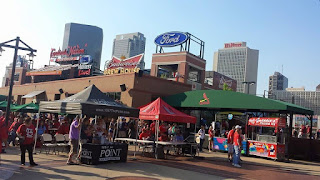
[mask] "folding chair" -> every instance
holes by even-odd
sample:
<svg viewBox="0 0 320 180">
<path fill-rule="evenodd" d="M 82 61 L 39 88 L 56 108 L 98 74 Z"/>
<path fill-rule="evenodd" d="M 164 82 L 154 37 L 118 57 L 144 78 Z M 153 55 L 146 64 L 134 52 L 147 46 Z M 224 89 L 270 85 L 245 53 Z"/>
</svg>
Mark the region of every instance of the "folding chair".
<svg viewBox="0 0 320 180">
<path fill-rule="evenodd" d="M 62 149 L 61 152 L 66 149 L 67 146 L 68 148 L 68 143 L 67 143 L 64 135 L 62 134 L 56 134 L 55 137 L 56 142 L 57 146 L 57 147 Z M 58 150 L 58 155 L 59 153 L 59 148 Z"/>
<path fill-rule="evenodd" d="M 43 144 L 40 150 L 40 154 L 41 153 L 43 146 L 45 149 L 46 154 L 48 154 L 50 152 L 50 148 L 51 150 L 52 148 L 56 155 L 55 149 L 57 146 L 57 144 L 53 143 L 53 139 L 51 134 L 42 134 L 41 138 L 42 137 Z M 48 152 L 47 150 L 48 148 Z"/>
</svg>

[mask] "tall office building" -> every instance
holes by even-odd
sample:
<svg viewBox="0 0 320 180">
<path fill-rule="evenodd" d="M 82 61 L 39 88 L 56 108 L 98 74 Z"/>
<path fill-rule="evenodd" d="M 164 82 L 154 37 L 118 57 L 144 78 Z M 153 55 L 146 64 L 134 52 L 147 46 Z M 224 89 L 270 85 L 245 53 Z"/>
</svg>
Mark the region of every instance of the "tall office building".
<svg viewBox="0 0 320 180">
<path fill-rule="evenodd" d="M 302 88 L 287 88 L 284 90 L 276 90 L 272 91 L 272 95 L 270 97 L 273 99 L 279 100 L 295 104 L 309 109 L 313 110 L 315 115 L 320 115 L 320 92 L 318 91 L 306 91 L 304 87 L 300 87 Z"/>
<path fill-rule="evenodd" d="M 94 26 L 81 24 L 71 23 L 67 23 L 65 26 L 65 30 L 64 34 L 63 45 L 62 49 L 64 50 L 68 48 L 69 46 L 71 47 L 79 45 L 79 47 L 85 49 L 85 54 L 91 56 L 93 63 L 92 61 L 93 68 L 93 72 L 99 72 L 100 70 L 101 56 L 102 51 L 103 35 L 103 31 L 101 28 Z"/>
<path fill-rule="evenodd" d="M 269 76 L 269 93 L 273 92 L 271 91 L 280 90 L 286 90 L 284 89 L 288 88 L 288 78 L 283 75 L 280 73 L 279 72 L 275 72 L 273 75 Z"/>
<path fill-rule="evenodd" d="M 121 34 L 116 36 L 113 43 L 113 48 L 112 55 L 118 58 L 124 58 L 124 59 L 128 58 L 141 54 L 145 52 L 145 49 L 146 39 L 142 33 L 136 32 L 137 33 Z M 145 65 L 143 58 L 139 66 L 142 69 L 144 69 L 144 63 Z"/>
<path fill-rule="evenodd" d="M 225 43 L 223 49 L 219 49 L 218 51 L 214 53 L 214 59 L 213 70 L 217 72 L 227 76 L 237 81 L 237 92 L 247 93 L 256 95 L 257 79 L 258 65 L 259 51 L 250 48 L 246 46 L 246 42 L 236 42 L 234 43 Z M 244 83 L 242 82 L 255 82 L 253 83 Z"/>
</svg>

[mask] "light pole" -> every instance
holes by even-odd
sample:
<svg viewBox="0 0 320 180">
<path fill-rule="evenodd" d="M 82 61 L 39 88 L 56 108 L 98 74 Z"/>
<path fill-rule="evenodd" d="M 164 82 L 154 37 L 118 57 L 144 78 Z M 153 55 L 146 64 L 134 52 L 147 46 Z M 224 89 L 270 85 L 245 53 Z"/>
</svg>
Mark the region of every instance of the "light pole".
<svg viewBox="0 0 320 180">
<path fill-rule="evenodd" d="M 16 63 L 18 51 L 19 49 L 21 50 L 30 51 L 29 58 L 29 62 L 33 61 L 33 57 L 36 56 L 32 53 L 37 52 L 37 50 L 33 49 L 28 45 L 21 40 L 20 41 L 20 36 L 16 38 L 2 43 L 0 43 L 0 56 L 3 54 L 1 53 L 5 50 L 1 47 L 5 47 L 15 49 L 13 61 L 12 66 L 11 77 L 10 82 L 9 91 L 7 99 L 6 116 L 6 120 L 5 118 L 6 126 L 8 123 L 10 111 L 10 108 L 12 92 L 14 81 L 14 77 L 15 73 Z M 19 43 L 21 42 L 24 45 L 27 47 L 19 47 Z M 9 45 L 8 43 L 14 42 L 15 40 L 15 46 Z"/>
<path fill-rule="evenodd" d="M 247 85 L 247 94 L 249 94 L 249 86 L 252 85 L 253 85 L 257 82 L 251 81 L 244 81 L 246 82 L 242 82 L 242 83 Z"/>
</svg>

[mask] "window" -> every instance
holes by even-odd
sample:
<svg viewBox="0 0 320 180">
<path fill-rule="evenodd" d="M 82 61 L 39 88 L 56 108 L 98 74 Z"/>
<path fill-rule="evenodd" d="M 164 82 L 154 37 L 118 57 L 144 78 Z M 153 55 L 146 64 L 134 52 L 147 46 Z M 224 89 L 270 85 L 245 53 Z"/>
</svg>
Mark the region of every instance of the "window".
<svg viewBox="0 0 320 180">
<path fill-rule="evenodd" d="M 61 94 L 55 94 L 54 99 L 55 100 L 60 100 L 61 96 Z"/>
<path fill-rule="evenodd" d="M 20 73 L 16 73 L 14 76 L 14 81 L 19 81 L 19 79 Z"/>
<path fill-rule="evenodd" d="M 107 96 L 114 100 L 120 100 L 121 98 L 121 92 L 108 92 L 104 94 L 108 95 Z"/>
</svg>

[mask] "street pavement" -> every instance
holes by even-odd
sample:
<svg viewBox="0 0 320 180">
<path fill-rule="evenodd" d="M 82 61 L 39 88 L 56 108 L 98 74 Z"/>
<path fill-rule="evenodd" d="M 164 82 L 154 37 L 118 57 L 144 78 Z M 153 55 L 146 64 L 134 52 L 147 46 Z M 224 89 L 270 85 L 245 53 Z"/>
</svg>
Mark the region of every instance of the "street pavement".
<svg viewBox="0 0 320 180">
<path fill-rule="evenodd" d="M 305 179 L 320 179 L 320 164 L 311 162 L 301 161 L 291 161 L 290 163 L 278 162 L 268 159 L 252 157 L 242 157 L 242 168 L 235 168 L 226 159 L 227 154 L 218 152 L 208 152 L 200 153 L 201 158 L 169 156 L 164 160 L 156 159 L 148 157 L 143 157 L 137 153 L 136 160 L 132 158 L 132 153 L 133 147 L 130 147 L 130 151 L 127 163 L 110 163 L 98 165 L 76 165 L 70 166 L 66 165 L 67 153 L 62 153 L 55 155 L 51 153 L 47 155 L 44 153 L 35 155 L 35 160 L 41 166 L 33 167 L 29 167 L 28 163 L 23 167 L 20 166 L 20 160 L 19 149 L 14 147 L 9 147 L 6 154 L 1 154 L 0 179 L 8 179 L 12 180 L 27 179 L 83 179 L 115 179 L 119 180 L 126 179 L 141 179 L 145 180 L 152 179 L 181 179 L 185 180 L 192 179 L 272 179 Z"/>
</svg>

